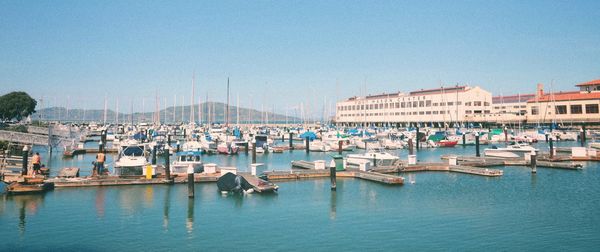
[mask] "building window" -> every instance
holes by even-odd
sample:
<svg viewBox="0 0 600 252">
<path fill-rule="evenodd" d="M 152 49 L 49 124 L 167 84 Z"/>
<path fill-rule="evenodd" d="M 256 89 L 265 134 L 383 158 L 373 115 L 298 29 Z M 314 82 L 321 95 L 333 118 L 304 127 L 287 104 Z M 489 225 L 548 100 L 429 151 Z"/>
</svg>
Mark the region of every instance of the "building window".
<svg viewBox="0 0 600 252">
<path fill-rule="evenodd" d="M 473 112 L 470 110 L 466 110 L 465 112 L 466 114 L 470 114 Z"/>
<path fill-rule="evenodd" d="M 532 106 L 531 109 L 531 114 L 533 115 L 537 115 L 539 114 L 539 110 L 538 106 Z"/>
<path fill-rule="evenodd" d="M 440 111 L 440 114 L 445 114 L 445 111 Z"/>
<path fill-rule="evenodd" d="M 406 112 L 401 112 L 401 116 L 402 114 L 404 117 L 405 113 Z"/>
<path fill-rule="evenodd" d="M 424 115 L 424 113 L 425 112 L 421 111 L 420 110 L 419 115 Z"/>
<path fill-rule="evenodd" d="M 397 102 L 395 104 L 395 108 L 399 108 L 401 106 L 399 104 L 401 103 Z"/>
<path fill-rule="evenodd" d="M 436 115 L 438 114 L 438 111 L 433 111 L 433 114 Z"/>
<path fill-rule="evenodd" d="M 567 106 L 565 105 L 558 105 L 560 106 L 556 106 L 556 114 L 567 114 Z"/>
<path fill-rule="evenodd" d="M 424 107 L 425 105 L 424 101 L 419 101 L 419 107 Z"/>
<path fill-rule="evenodd" d="M 447 104 L 448 106 L 452 106 L 455 104 L 452 102 L 448 102 Z"/>
<path fill-rule="evenodd" d="M 473 102 L 473 105 L 476 106 L 481 106 L 482 102 L 481 104 L 481 101 L 477 101 Z"/>
<path fill-rule="evenodd" d="M 491 104 L 488 102 L 484 102 L 484 106 L 489 106 Z"/>
<path fill-rule="evenodd" d="M 471 106 L 471 102 L 467 102 L 466 101 L 465 106 Z"/>
<path fill-rule="evenodd" d="M 490 110 L 484 110 L 484 114 L 490 114 Z"/>
<path fill-rule="evenodd" d="M 598 104 L 586 104 L 586 108 L 585 106 L 586 112 L 588 114 L 598 114 L 599 112 L 599 108 Z"/>
<path fill-rule="evenodd" d="M 482 111 L 480 110 L 474 110 L 473 113 L 476 114 L 482 114 Z"/>
<path fill-rule="evenodd" d="M 430 101 L 432 100 L 428 100 L 427 102 L 426 100 L 426 107 L 430 107 L 432 102 Z"/>
<path fill-rule="evenodd" d="M 462 103 L 463 102 L 459 101 L 458 100 L 457 105 L 462 105 Z"/>
<path fill-rule="evenodd" d="M 426 115 L 430 115 L 431 113 L 431 111 L 426 111 Z"/>
<path fill-rule="evenodd" d="M 582 105 L 572 105 L 570 106 L 571 114 L 582 114 Z"/>
<path fill-rule="evenodd" d="M 416 101 L 414 101 L 412 105 L 412 107 L 417 107 L 418 106 L 418 102 Z"/>
<path fill-rule="evenodd" d="M 433 103 L 433 106 L 438 106 L 438 103 Z"/>
</svg>

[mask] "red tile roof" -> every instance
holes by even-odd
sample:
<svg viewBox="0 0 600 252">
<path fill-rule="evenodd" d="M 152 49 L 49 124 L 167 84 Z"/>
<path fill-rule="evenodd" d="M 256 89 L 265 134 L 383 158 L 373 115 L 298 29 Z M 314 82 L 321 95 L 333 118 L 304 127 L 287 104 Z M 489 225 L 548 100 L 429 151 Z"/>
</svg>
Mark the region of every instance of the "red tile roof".
<svg viewBox="0 0 600 252">
<path fill-rule="evenodd" d="M 594 80 L 578 84 L 575 86 L 583 86 L 596 85 L 600 85 L 600 79 L 596 79 L 598 80 Z"/>
<path fill-rule="evenodd" d="M 581 100 L 600 100 L 600 92 L 584 93 L 577 91 L 573 91 L 575 92 L 562 92 L 550 94 L 546 94 L 538 98 L 534 98 L 528 101 L 528 103 L 542 102 L 557 101 Z"/>
</svg>

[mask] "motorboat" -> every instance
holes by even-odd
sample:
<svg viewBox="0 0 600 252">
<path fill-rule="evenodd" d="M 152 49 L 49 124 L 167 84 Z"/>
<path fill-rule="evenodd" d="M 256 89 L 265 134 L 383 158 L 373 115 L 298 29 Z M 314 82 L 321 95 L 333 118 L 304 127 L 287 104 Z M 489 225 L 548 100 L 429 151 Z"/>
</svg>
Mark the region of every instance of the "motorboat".
<svg viewBox="0 0 600 252">
<path fill-rule="evenodd" d="M 217 152 L 221 154 L 231 155 L 236 154 L 238 153 L 239 147 L 236 145 L 232 143 L 221 143 L 217 148 Z"/>
<path fill-rule="evenodd" d="M 527 144 L 520 142 L 514 142 L 506 147 L 502 148 L 495 147 L 489 148 L 484 149 L 484 155 L 487 157 L 513 158 L 517 158 L 524 157 L 526 153 L 537 152 L 539 150 Z"/>
<path fill-rule="evenodd" d="M 323 143 L 325 142 L 314 140 L 316 141 L 310 142 L 309 146 L 309 150 L 313 152 L 327 152 L 331 150 L 331 147 L 327 144 Z"/>
<path fill-rule="evenodd" d="M 373 149 L 375 150 L 370 150 L 366 153 L 362 154 L 347 154 L 347 162 L 350 164 L 357 164 L 361 163 L 365 161 L 369 161 L 372 166 L 384 167 L 387 166 L 393 166 L 397 164 L 400 160 L 398 156 L 393 155 L 384 151 L 384 149 Z"/>
<path fill-rule="evenodd" d="M 192 165 L 193 169 L 194 169 L 194 173 L 200 173 L 204 171 L 203 164 L 201 160 L 201 151 L 182 151 L 176 153 L 176 160 L 172 164 L 170 168 L 171 173 L 178 174 L 176 173 L 182 174 L 186 174 L 189 166 Z"/>
<path fill-rule="evenodd" d="M 134 140 L 128 140 L 127 145 L 123 145 L 120 151 L 117 159 L 114 166 L 114 174 L 118 176 L 137 175 L 145 175 L 146 173 L 145 167 L 150 164 L 144 155 L 145 149 L 145 145 L 139 144 Z M 153 166 L 152 171 L 152 175 L 155 175 L 155 169 Z"/>
</svg>

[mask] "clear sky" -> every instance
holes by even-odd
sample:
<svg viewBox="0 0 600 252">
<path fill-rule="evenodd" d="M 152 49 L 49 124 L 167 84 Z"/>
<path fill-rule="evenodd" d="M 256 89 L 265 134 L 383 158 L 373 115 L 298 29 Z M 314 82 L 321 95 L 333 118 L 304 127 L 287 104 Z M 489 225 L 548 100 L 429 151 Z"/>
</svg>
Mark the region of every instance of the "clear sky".
<svg viewBox="0 0 600 252">
<path fill-rule="evenodd" d="M 281 112 L 302 102 L 310 105 L 314 113 L 321 113 L 323 102 L 351 96 L 461 84 L 478 85 L 496 94 L 532 93 L 537 82 L 546 83 L 546 90 L 572 90 L 575 84 L 600 77 L 600 1 L 264 1 L 26 1 L 0 0 L 0 93 L 23 89 L 39 99 L 44 94 L 47 105 L 65 105 L 68 96 L 72 107 L 102 108 L 104 95 L 108 95 L 111 108 L 118 96 L 122 110 L 129 111 L 129 104 L 133 101 L 136 110 L 141 110 L 144 97 L 146 110 L 153 110 L 156 93 L 171 106 L 175 95 L 184 96 L 186 105 L 190 99 L 192 73 L 196 73 L 196 95 L 204 98 L 207 92 L 211 100 L 225 101 L 226 79 L 230 76 L 232 100 L 239 94 L 242 106 L 265 107 Z"/>
</svg>

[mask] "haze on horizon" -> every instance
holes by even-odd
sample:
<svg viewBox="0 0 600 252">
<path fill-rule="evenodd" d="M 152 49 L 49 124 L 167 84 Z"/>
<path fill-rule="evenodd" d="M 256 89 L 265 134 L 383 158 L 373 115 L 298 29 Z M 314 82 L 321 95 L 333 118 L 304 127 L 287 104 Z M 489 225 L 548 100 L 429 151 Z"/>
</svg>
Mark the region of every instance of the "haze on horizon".
<svg viewBox="0 0 600 252">
<path fill-rule="evenodd" d="M 196 104 L 199 98 L 223 102 L 226 98 L 226 80 L 230 77 L 232 105 L 240 98 L 240 106 L 282 112 L 286 109 L 297 108 L 301 103 L 313 106 L 312 113 L 320 115 L 325 100 L 330 108 L 334 101 L 351 96 L 439 87 L 459 84 L 478 85 L 496 95 L 534 92 L 536 83 L 545 83 L 546 89 L 556 91 L 573 90 L 575 84 L 600 77 L 600 24 L 599 1 L 279 1 L 173 1 L 165 2 L 119 1 L 18 1 L 0 0 L 0 94 L 22 89 L 37 99 L 44 96 L 46 106 L 66 106 L 67 100 L 72 108 L 102 109 L 105 95 L 109 100 L 109 108 L 114 108 L 116 99 L 128 110 L 130 102 L 134 103 L 135 111 L 141 111 L 143 98 L 145 111 L 153 111 L 156 93 L 169 106 L 173 106 L 175 95 L 179 107 L 183 96 L 187 105 L 190 101 L 192 74 L 196 76 Z"/>
</svg>

